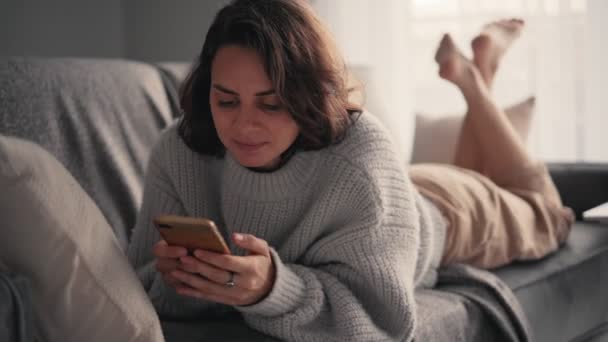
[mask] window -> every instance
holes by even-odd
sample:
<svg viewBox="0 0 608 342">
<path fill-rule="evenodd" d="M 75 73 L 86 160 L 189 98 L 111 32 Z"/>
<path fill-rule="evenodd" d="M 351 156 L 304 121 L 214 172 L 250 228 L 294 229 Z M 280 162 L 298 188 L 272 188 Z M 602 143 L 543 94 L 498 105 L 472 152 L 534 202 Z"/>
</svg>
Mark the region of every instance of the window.
<svg viewBox="0 0 608 342">
<path fill-rule="evenodd" d="M 438 77 L 433 55 L 442 34 L 449 31 L 465 55 L 470 56 L 470 41 L 485 23 L 501 18 L 520 17 L 527 21 L 522 35 L 512 46 L 503 60 L 496 78 L 494 93 L 497 102 L 505 107 L 531 95 L 536 96 L 536 109 L 529 140 L 530 151 L 542 159 L 550 161 L 608 161 L 608 96 L 602 94 L 603 84 L 608 78 L 607 49 L 602 43 L 601 32 L 606 32 L 608 26 L 602 19 L 608 12 L 608 2 L 599 0 L 318 0 L 312 3 L 329 24 L 349 63 L 368 70 L 368 86 L 381 95 L 388 115 L 401 122 L 402 128 L 411 134 L 413 112 L 418 111 L 440 115 L 447 113 L 465 113 L 465 104 L 456 88 Z"/>
</svg>

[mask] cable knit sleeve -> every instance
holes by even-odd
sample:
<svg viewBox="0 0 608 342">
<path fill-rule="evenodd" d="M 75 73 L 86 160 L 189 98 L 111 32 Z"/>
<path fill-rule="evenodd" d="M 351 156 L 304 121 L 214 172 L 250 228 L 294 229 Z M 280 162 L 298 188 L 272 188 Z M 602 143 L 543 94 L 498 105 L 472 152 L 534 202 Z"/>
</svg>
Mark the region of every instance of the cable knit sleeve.
<svg viewBox="0 0 608 342">
<path fill-rule="evenodd" d="M 152 289 L 159 293 L 167 290 L 161 275 L 155 269 L 155 258 L 153 254 L 153 246 L 162 238 L 153 225 L 152 220 L 155 215 L 164 214 L 185 215 L 185 211 L 165 170 L 167 150 L 173 149 L 171 140 L 176 137 L 169 137 L 168 134 L 174 134 L 176 130 L 170 130 L 163 134 L 152 150 L 149 159 L 144 182 L 144 190 L 142 203 L 140 208 L 127 252 L 128 257 L 145 289 L 150 294 L 155 306 L 160 298 L 151 294 Z"/>
<path fill-rule="evenodd" d="M 265 299 L 251 306 L 239 307 L 249 325 L 263 332 L 282 339 L 293 341 L 409 341 L 413 339 L 415 322 L 414 280 L 419 249 L 419 232 L 420 226 L 413 188 L 401 165 L 380 141 L 380 145 L 365 145 L 360 152 L 368 156 L 376 155 L 362 164 L 354 158 L 348 158 L 354 170 L 345 184 L 337 184 L 343 195 L 338 199 L 348 211 L 341 225 L 337 227 L 327 227 L 321 238 L 314 241 L 297 263 L 284 263 L 274 249 L 272 255 L 276 268 L 276 280 L 273 288 Z"/>
</svg>

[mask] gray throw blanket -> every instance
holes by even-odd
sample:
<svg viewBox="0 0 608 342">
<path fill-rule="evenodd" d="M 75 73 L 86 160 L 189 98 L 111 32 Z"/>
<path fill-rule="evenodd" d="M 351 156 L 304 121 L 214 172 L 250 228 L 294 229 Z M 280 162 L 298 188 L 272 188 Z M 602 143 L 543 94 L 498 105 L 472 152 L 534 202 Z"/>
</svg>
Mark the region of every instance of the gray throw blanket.
<svg viewBox="0 0 608 342">
<path fill-rule="evenodd" d="M 416 341 L 451 342 L 465 341 L 480 342 L 490 341 L 525 342 L 532 341 L 527 319 L 512 291 L 497 277 L 490 272 L 465 265 L 454 265 L 440 270 L 438 283 L 436 289 L 418 289 L 416 295 L 418 319 Z M 164 320 L 162 323 L 167 342 L 212 341 L 276 341 L 276 339 L 263 335 L 247 327 L 237 312 L 220 319 L 201 322 L 173 322 Z"/>
<path fill-rule="evenodd" d="M 417 293 L 418 313 L 418 322 L 417 341 L 516 341 L 523 342 L 532 341 L 531 330 L 526 316 L 517 299 L 510 288 L 493 273 L 470 266 L 460 264 L 441 269 L 439 273 L 438 284 L 434 290 L 422 290 Z"/>
<path fill-rule="evenodd" d="M 134 225 L 143 190 L 143 177 L 149 150 L 158 137 L 161 130 L 173 120 L 175 96 L 168 93 L 165 83 L 169 82 L 151 65 L 131 61 L 102 59 L 39 58 L 12 57 L 0 60 L 0 134 L 18 137 L 40 144 L 61 162 L 95 201 L 115 232 L 123 248 L 127 245 L 129 231 Z"/>
</svg>

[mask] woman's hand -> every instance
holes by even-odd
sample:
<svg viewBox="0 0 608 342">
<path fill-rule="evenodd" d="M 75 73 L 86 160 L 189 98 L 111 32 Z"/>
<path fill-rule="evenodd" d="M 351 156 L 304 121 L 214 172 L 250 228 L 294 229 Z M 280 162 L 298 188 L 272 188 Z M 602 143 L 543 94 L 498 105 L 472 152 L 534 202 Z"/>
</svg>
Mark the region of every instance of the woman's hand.
<svg viewBox="0 0 608 342">
<path fill-rule="evenodd" d="M 153 248 L 153 255 L 157 258 L 156 269 L 161 273 L 164 280 L 173 287 L 183 286 L 182 282 L 172 276 L 170 273 L 177 269 L 180 263 L 179 258 L 187 255 L 187 251 L 184 247 L 174 246 L 169 246 L 166 241 L 161 240 L 155 244 Z"/>
<path fill-rule="evenodd" d="M 184 284 L 175 286 L 176 290 L 179 294 L 230 305 L 249 305 L 259 302 L 268 294 L 274 285 L 275 271 L 267 242 L 252 235 L 244 234 L 233 234 L 232 238 L 236 245 L 248 251 L 248 256 L 237 256 L 221 254 L 202 250 L 195 250 L 194 257 L 184 256 L 180 258 L 181 263 L 177 270 L 171 271 L 170 275 Z M 233 281 L 233 287 L 228 283 Z"/>
</svg>

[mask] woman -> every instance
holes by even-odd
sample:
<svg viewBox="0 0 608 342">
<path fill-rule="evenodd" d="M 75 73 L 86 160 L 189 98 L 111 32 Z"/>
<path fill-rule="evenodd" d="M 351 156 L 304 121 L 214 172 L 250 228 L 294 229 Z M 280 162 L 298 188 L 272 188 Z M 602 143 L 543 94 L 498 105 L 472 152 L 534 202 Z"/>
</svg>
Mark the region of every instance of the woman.
<svg viewBox="0 0 608 342">
<path fill-rule="evenodd" d="M 387 132 L 374 118 L 348 102 L 344 65 L 327 32 L 305 2 L 284 0 L 236 0 L 219 12 L 209 30 L 197 64 L 182 87 L 181 102 L 184 114 L 179 123 L 168 128 L 153 149 L 147 173 L 143 200 L 128 255 L 160 316 L 185 317 L 219 316 L 235 310 L 241 312 L 248 325 L 264 333 L 286 340 L 410 340 L 414 337 L 415 315 L 414 287 L 434 285 L 434 273 L 440 263 L 474 259 L 463 246 L 478 236 L 452 236 L 466 233 L 467 227 L 452 228 L 449 206 L 460 199 L 440 199 L 436 194 L 448 186 L 423 174 L 416 178 L 424 196 L 413 186 Z M 483 125 L 502 133 L 491 145 L 520 155 L 510 164 L 487 161 L 483 153 L 477 161 L 489 171 L 507 166 L 518 170 L 531 164 L 525 154 L 486 92 L 484 80 L 457 76 L 476 68 L 448 46 L 438 55 L 445 76 L 471 95 L 470 127 L 485 110 Z M 210 218 L 221 227 L 234 255 L 222 255 L 200 250 L 189 256 L 183 247 L 166 245 L 154 228 L 151 219 L 161 213 Z M 543 211 L 534 211 L 524 195 L 534 190 L 522 189 L 521 203 L 513 200 L 519 211 L 528 208 L 532 214 L 553 214 L 540 191 L 537 199 Z M 453 173 L 465 175 L 502 196 L 498 180 L 454 169 Z M 546 234 L 551 235 L 558 227 L 564 231 L 555 243 L 561 242 L 568 229 L 549 220 Z M 540 168 L 525 177 L 542 178 L 547 189 L 553 185 Z M 497 263 L 504 263 L 521 256 L 514 253 Z M 463 138 L 461 149 L 473 143 Z M 504 221 L 493 224 L 504 229 Z M 462 133 L 470 135 L 475 126 Z M 445 241 L 452 250 L 444 250 Z"/>
</svg>

